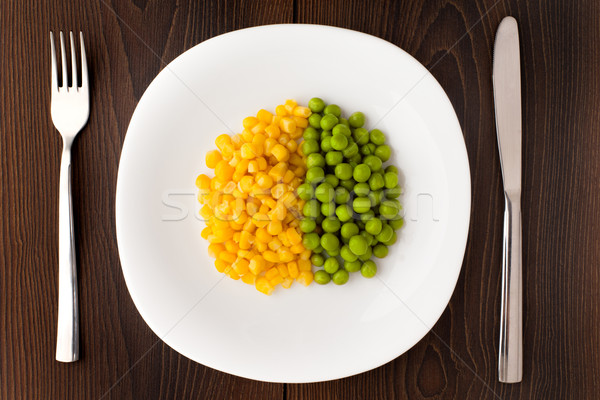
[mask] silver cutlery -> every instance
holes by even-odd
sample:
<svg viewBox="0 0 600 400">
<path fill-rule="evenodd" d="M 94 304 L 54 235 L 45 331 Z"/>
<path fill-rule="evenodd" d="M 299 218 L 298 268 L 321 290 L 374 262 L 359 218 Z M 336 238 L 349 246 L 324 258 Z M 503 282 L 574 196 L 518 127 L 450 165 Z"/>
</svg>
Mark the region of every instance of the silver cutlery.
<svg viewBox="0 0 600 400">
<path fill-rule="evenodd" d="M 54 126 L 61 133 L 63 145 L 60 172 L 59 205 L 59 279 L 56 360 L 64 362 L 72 362 L 79 359 L 79 326 L 76 260 L 73 225 L 73 219 L 71 195 L 71 148 L 76 135 L 86 125 L 89 115 L 89 89 L 86 56 L 82 32 L 79 36 L 81 49 L 81 86 L 78 86 L 78 80 L 76 54 L 74 35 L 70 31 L 71 69 L 71 86 L 68 85 L 67 62 L 64 35 L 60 31 L 61 68 L 61 86 L 58 85 L 59 78 L 58 73 L 54 35 L 50 31 L 51 59 L 51 115 Z"/>
<path fill-rule="evenodd" d="M 520 382 L 522 378 L 522 283 L 521 198 L 522 138 L 520 60 L 518 26 L 514 18 L 506 17 L 501 22 L 498 28 L 495 41 L 493 59 L 493 83 L 497 136 L 504 188 L 505 203 L 502 274 L 502 292 L 498 372 L 500 382 L 511 383 Z"/>
</svg>

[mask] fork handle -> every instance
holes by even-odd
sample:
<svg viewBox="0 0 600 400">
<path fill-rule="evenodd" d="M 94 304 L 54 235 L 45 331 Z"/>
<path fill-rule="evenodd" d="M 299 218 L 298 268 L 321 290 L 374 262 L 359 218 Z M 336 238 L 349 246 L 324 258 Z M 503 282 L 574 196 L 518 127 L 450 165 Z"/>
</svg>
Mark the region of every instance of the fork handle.
<svg viewBox="0 0 600 400">
<path fill-rule="evenodd" d="M 504 219 L 504 230 L 502 276 L 502 292 L 498 373 L 500 382 L 509 383 L 514 383 L 522 381 L 522 257 L 520 196 L 511 198 L 505 195 L 506 205 Z"/>
<path fill-rule="evenodd" d="M 58 306 L 56 360 L 63 362 L 72 362 L 79 360 L 79 325 L 77 283 L 76 260 L 74 240 L 73 219 L 71 195 L 71 151 L 70 144 L 64 143 L 63 148 L 60 171 L 59 208 L 59 273 Z"/>
</svg>

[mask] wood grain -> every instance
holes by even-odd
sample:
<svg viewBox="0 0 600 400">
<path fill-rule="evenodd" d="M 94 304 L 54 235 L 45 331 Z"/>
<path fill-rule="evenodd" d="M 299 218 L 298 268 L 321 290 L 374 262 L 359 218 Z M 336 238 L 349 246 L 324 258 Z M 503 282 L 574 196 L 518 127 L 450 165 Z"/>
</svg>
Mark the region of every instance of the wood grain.
<svg viewBox="0 0 600 400">
<path fill-rule="evenodd" d="M 148 0 L 48 1 L 44 2 L 7 0 L 0 4 L 0 134 L 1 235 L 0 246 L 0 399 L 177 398 L 236 399 L 495 399 L 595 399 L 600 382 L 600 191 L 600 75 L 600 5 L 597 1 L 436 0 L 418 1 L 370 0 L 166 1 Z M 427 66 L 449 95 L 463 129 L 472 173 L 472 207 L 470 233 L 463 269 L 450 304 L 429 335 L 398 359 L 365 374 L 330 382 L 301 385 L 268 384 L 231 376 L 191 362 L 162 343 L 147 327 L 132 302 L 122 276 L 115 237 L 114 200 L 119 157 L 127 125 L 140 96 L 163 66 L 188 48 L 218 34 L 254 25 L 291 22 L 328 24 L 366 32 L 397 44 Z M 503 198 L 496 144 L 491 81 L 492 50 L 495 28 L 505 15 L 514 15 L 520 23 L 524 130 L 523 215 L 525 314 L 523 384 L 499 385 L 496 372 L 498 339 Z M 91 68 L 92 112 L 87 127 L 77 139 L 73 152 L 74 204 L 78 251 L 83 360 L 66 365 L 54 361 L 57 290 L 57 197 L 60 139 L 49 118 L 49 30 L 83 30 Z"/>
</svg>

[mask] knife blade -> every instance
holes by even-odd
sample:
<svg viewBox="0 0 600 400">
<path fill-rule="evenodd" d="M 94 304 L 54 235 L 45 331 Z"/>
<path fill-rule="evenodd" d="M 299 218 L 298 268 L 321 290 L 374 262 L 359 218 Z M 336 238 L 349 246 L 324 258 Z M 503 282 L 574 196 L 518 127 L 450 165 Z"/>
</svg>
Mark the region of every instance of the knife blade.
<svg viewBox="0 0 600 400">
<path fill-rule="evenodd" d="M 498 27 L 494 46 L 493 63 L 493 84 L 497 137 L 500 157 L 505 199 L 502 276 L 501 318 L 498 369 L 500 382 L 511 383 L 520 382 L 522 378 L 522 253 L 521 232 L 521 203 L 522 135 L 520 61 L 518 24 L 514 17 L 505 17 Z"/>
</svg>

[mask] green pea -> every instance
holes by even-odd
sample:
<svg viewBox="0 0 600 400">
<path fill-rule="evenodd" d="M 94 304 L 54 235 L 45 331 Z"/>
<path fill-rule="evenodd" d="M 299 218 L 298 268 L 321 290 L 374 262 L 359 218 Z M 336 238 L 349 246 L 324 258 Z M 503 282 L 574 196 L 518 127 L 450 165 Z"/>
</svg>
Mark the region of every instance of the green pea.
<svg viewBox="0 0 600 400">
<path fill-rule="evenodd" d="M 323 203 L 327 203 L 332 201 L 334 197 L 334 189 L 332 185 L 326 182 L 323 182 L 316 187 L 315 192 L 315 196 L 319 201 Z"/>
<path fill-rule="evenodd" d="M 357 156 L 357 155 L 360 157 L 359 153 L 358 155 L 359 150 L 358 145 L 355 143 L 349 143 L 347 147 L 343 150 L 343 156 L 347 158 L 351 158 Z"/>
<path fill-rule="evenodd" d="M 318 113 L 323 111 L 325 107 L 325 102 L 320 98 L 316 97 L 311 99 L 310 99 L 308 103 L 308 106 L 311 111 L 315 113 Z"/>
<path fill-rule="evenodd" d="M 378 129 L 372 129 L 370 133 L 370 141 L 376 145 L 383 145 L 385 142 L 385 135 Z"/>
<path fill-rule="evenodd" d="M 341 225 L 340 221 L 337 218 L 333 217 L 329 217 L 325 218 L 321 225 L 323 230 L 328 233 L 332 233 L 336 232 L 340 229 Z"/>
<path fill-rule="evenodd" d="M 354 163 L 354 165 L 357 165 L 361 163 L 362 162 L 362 158 L 361 154 L 358 153 L 353 156 L 349 158 L 350 163 Z"/>
<path fill-rule="evenodd" d="M 357 259 L 353 261 L 345 261 L 344 264 L 344 269 L 350 273 L 359 271 L 361 269 L 362 263 L 362 262 Z"/>
<path fill-rule="evenodd" d="M 399 172 L 398 168 L 393 165 L 390 165 L 386 167 L 385 170 L 386 173 L 391 172 L 398 174 Z"/>
<path fill-rule="evenodd" d="M 303 139 L 306 140 L 315 140 L 315 141 L 320 139 L 320 133 L 314 128 L 310 126 L 304 130 L 303 135 Z"/>
<path fill-rule="evenodd" d="M 353 191 L 355 185 L 355 181 L 353 179 L 349 179 L 347 180 L 342 180 L 340 181 L 340 185 L 349 191 Z"/>
<path fill-rule="evenodd" d="M 391 156 L 391 148 L 387 145 L 378 145 L 373 154 L 380 158 L 383 162 L 384 162 L 388 161 Z"/>
<path fill-rule="evenodd" d="M 323 168 L 319 167 L 312 167 L 307 170 L 305 178 L 307 182 L 312 183 L 317 183 L 321 182 L 324 178 L 325 174 Z"/>
<path fill-rule="evenodd" d="M 392 219 L 396 217 L 399 213 L 400 209 L 399 203 L 393 200 L 385 200 L 380 203 L 379 209 L 379 213 L 383 219 Z"/>
<path fill-rule="evenodd" d="M 386 172 L 384 176 L 385 184 L 385 188 L 390 189 L 395 188 L 398 184 L 398 174 L 393 172 Z"/>
<path fill-rule="evenodd" d="M 363 277 L 367 278 L 371 278 L 374 277 L 377 271 L 377 267 L 374 261 L 370 260 L 366 260 L 363 264 L 360 270 Z"/>
<path fill-rule="evenodd" d="M 395 232 L 393 232 L 389 240 L 385 241 L 382 241 L 383 244 L 387 246 L 390 246 L 397 242 L 397 233 Z"/>
<path fill-rule="evenodd" d="M 314 113 L 310 115 L 308 119 L 309 125 L 314 128 L 319 129 L 320 127 L 320 122 L 322 117 L 321 115 L 317 113 Z"/>
<path fill-rule="evenodd" d="M 372 143 L 368 143 L 367 146 L 369 147 L 371 154 L 374 154 L 377 147 L 376 145 Z"/>
<path fill-rule="evenodd" d="M 339 124 L 341 124 L 347 127 L 350 127 L 348 120 L 342 117 L 340 117 L 339 120 Z"/>
<path fill-rule="evenodd" d="M 326 233 L 321 236 L 321 245 L 325 250 L 330 251 L 328 250 L 333 250 L 339 247 L 339 240 L 337 236 L 331 233 Z"/>
<path fill-rule="evenodd" d="M 378 172 L 374 172 L 369 179 L 369 184 L 370 188 L 374 191 L 382 189 L 385 185 L 384 177 Z"/>
<path fill-rule="evenodd" d="M 369 195 L 370 189 L 368 183 L 361 182 L 363 183 L 358 183 L 354 185 L 354 192 L 357 196 L 361 197 L 365 197 Z"/>
<path fill-rule="evenodd" d="M 358 197 L 353 200 L 353 208 L 355 212 L 360 213 L 364 213 L 370 210 L 371 208 L 371 200 L 365 197 Z"/>
<path fill-rule="evenodd" d="M 342 186 L 338 186 L 335 190 L 334 200 L 336 204 L 342 204 L 347 203 L 350 199 L 350 194 L 348 190 Z"/>
<path fill-rule="evenodd" d="M 338 120 L 337 116 L 336 116 L 332 114 L 325 114 L 322 118 L 320 122 L 320 125 L 323 130 L 329 130 L 333 129 L 334 126 L 338 124 L 339 120 Z"/>
<path fill-rule="evenodd" d="M 367 165 L 368 165 L 372 172 L 379 171 L 382 167 L 382 162 L 380 158 L 373 155 L 369 155 L 364 158 L 363 163 Z"/>
<path fill-rule="evenodd" d="M 344 136 L 347 140 L 352 134 L 350 128 L 346 125 L 339 123 L 332 130 L 332 132 L 334 136 L 339 134 L 340 135 Z"/>
<path fill-rule="evenodd" d="M 319 202 L 313 199 L 306 202 L 303 207 L 303 215 L 308 218 L 315 218 L 318 216 L 320 208 Z"/>
<path fill-rule="evenodd" d="M 325 177 L 325 182 L 329 183 L 333 188 L 337 187 L 339 183 L 339 179 L 333 174 L 327 174 Z"/>
<path fill-rule="evenodd" d="M 387 224 L 383 224 L 383 226 L 381 232 L 377 235 L 376 236 L 377 240 L 383 243 L 391 239 L 393 234 L 394 234 L 394 229 L 393 231 L 392 227 Z"/>
<path fill-rule="evenodd" d="M 349 273 L 345 269 L 341 269 L 339 270 L 333 274 L 332 279 L 335 285 L 342 285 L 348 282 L 349 278 Z"/>
<path fill-rule="evenodd" d="M 373 235 L 372 235 L 365 230 L 364 230 L 360 232 L 360 235 L 366 239 L 368 247 L 369 246 L 371 246 L 374 239 Z"/>
<path fill-rule="evenodd" d="M 304 183 L 297 187 L 297 193 L 299 198 L 306 201 L 312 199 L 314 196 L 314 191 L 313 186 L 308 183 Z"/>
<path fill-rule="evenodd" d="M 381 232 L 382 228 L 382 224 L 383 225 L 381 220 L 377 218 L 373 218 L 367 222 L 365 226 L 366 231 L 372 235 L 377 235 Z"/>
<path fill-rule="evenodd" d="M 339 270 L 339 263 L 337 259 L 333 257 L 326 259 L 323 266 L 323 267 L 326 272 L 330 274 L 334 274 L 335 272 Z"/>
<path fill-rule="evenodd" d="M 320 242 L 320 239 L 317 233 L 309 233 L 304 235 L 303 236 L 302 243 L 305 248 L 310 250 L 314 250 L 315 249 L 319 246 Z"/>
<path fill-rule="evenodd" d="M 320 241 L 319 244 L 317 247 L 318 248 L 312 249 L 312 252 L 317 254 L 321 254 L 324 250 L 320 244 Z"/>
<path fill-rule="evenodd" d="M 351 167 L 350 164 L 346 163 L 341 163 L 336 165 L 334 170 L 335 174 L 335 176 L 341 180 L 347 180 L 352 178 L 353 172 Z"/>
<path fill-rule="evenodd" d="M 398 186 L 394 187 L 396 188 L 389 189 L 385 191 L 385 194 L 387 198 L 394 199 L 399 197 L 402 193 L 402 189 Z"/>
<path fill-rule="evenodd" d="M 366 253 L 369 246 L 366 239 L 361 235 L 359 234 L 360 235 L 355 235 L 350 238 L 349 244 L 349 248 L 352 252 L 353 253 L 358 256 L 362 255 Z"/>
<path fill-rule="evenodd" d="M 299 223 L 300 230 L 305 233 L 309 233 L 314 231 L 316 228 L 316 222 L 314 219 L 308 218 L 303 218 Z"/>
<path fill-rule="evenodd" d="M 404 219 L 402 218 L 396 218 L 398 219 L 393 219 L 387 222 L 394 230 L 397 230 L 403 227 L 404 223 Z"/>
<path fill-rule="evenodd" d="M 342 204 L 338 206 L 337 207 L 335 213 L 341 222 L 345 222 L 350 220 L 351 219 L 353 214 L 352 210 L 348 204 Z"/>
<path fill-rule="evenodd" d="M 311 259 L 311 263 L 316 266 L 319 267 L 323 265 L 325 260 L 325 258 L 320 254 L 312 254 Z"/>
<path fill-rule="evenodd" d="M 371 174 L 371 171 L 369 167 L 365 164 L 361 164 L 357 165 L 353 172 L 353 176 L 356 181 L 359 182 L 366 182 L 369 178 Z"/>
<path fill-rule="evenodd" d="M 332 134 L 331 130 L 323 130 L 321 133 L 320 137 L 321 141 L 325 138 L 327 137 L 331 137 L 332 135 Z"/>
<path fill-rule="evenodd" d="M 331 257 L 337 257 L 339 254 L 340 248 L 338 247 L 334 249 L 327 250 L 327 254 Z"/>
<path fill-rule="evenodd" d="M 360 221 L 364 224 L 365 224 L 373 218 L 375 217 L 375 214 L 372 209 L 366 212 L 361 214 L 360 215 Z M 361 228 L 364 229 L 364 226 Z"/>
<path fill-rule="evenodd" d="M 338 118 L 341 116 L 341 109 L 338 105 L 332 104 L 328 105 L 327 105 L 324 110 L 324 114 L 328 114 L 333 115 Z"/>
<path fill-rule="evenodd" d="M 347 147 L 348 143 L 347 137 L 341 134 L 334 133 L 331 140 L 332 149 L 339 150 L 339 151 L 343 150 Z"/>
<path fill-rule="evenodd" d="M 321 140 L 321 150 L 325 152 L 328 152 L 332 150 L 331 143 L 331 136 L 327 136 Z"/>
<path fill-rule="evenodd" d="M 351 166 L 353 169 L 354 170 L 358 164 L 359 163 L 349 160 L 349 162 L 348 162 Z"/>
<path fill-rule="evenodd" d="M 307 156 L 306 166 L 308 170 L 309 169 L 315 167 L 321 167 L 321 168 L 325 167 L 325 160 L 323 156 L 319 153 L 312 153 Z"/>
<path fill-rule="evenodd" d="M 328 151 L 325 157 L 326 163 L 326 164 L 330 166 L 334 166 L 343 162 L 343 154 L 339 151 Z M 331 140 L 333 141 L 333 137 Z"/>
<path fill-rule="evenodd" d="M 359 258 L 349 249 L 351 248 L 347 245 L 343 245 L 340 251 L 340 254 L 343 260 L 348 261 L 355 261 Z"/>
<path fill-rule="evenodd" d="M 326 217 L 329 217 L 335 215 L 336 209 L 336 205 L 333 201 L 328 203 L 322 203 L 321 206 L 321 214 Z"/>
<path fill-rule="evenodd" d="M 359 260 L 364 261 L 366 261 L 370 259 L 372 255 L 372 248 L 369 246 L 367 246 L 366 252 L 362 255 L 360 255 L 358 256 Z"/>
<path fill-rule="evenodd" d="M 363 156 L 367 156 L 372 154 L 372 152 L 368 144 L 367 144 L 360 146 L 360 152 Z"/>
<path fill-rule="evenodd" d="M 362 128 L 358 128 L 353 131 L 353 137 L 356 142 L 359 146 L 366 145 L 369 141 L 369 133 L 366 129 Z"/>
<path fill-rule="evenodd" d="M 349 118 L 349 122 L 351 127 L 356 128 L 361 128 L 365 123 L 365 115 L 361 112 L 354 112 Z"/>
<path fill-rule="evenodd" d="M 327 284 L 331 281 L 331 277 L 327 272 L 323 270 L 320 270 L 314 273 L 314 281 L 319 284 L 323 285 Z"/>
<path fill-rule="evenodd" d="M 371 191 L 368 195 L 369 198 L 373 207 L 378 206 L 383 198 L 384 197 L 383 190 L 377 190 L 375 191 Z"/>
<path fill-rule="evenodd" d="M 359 234 L 359 229 L 357 225 L 355 223 L 351 222 L 346 222 L 348 223 L 343 224 L 341 228 L 341 236 L 344 238 L 350 239 L 351 237 Z"/>
<path fill-rule="evenodd" d="M 306 155 L 320 151 L 320 147 L 318 142 L 315 140 L 309 139 L 311 140 L 304 140 L 301 145 L 302 147 L 302 152 Z"/>
</svg>

